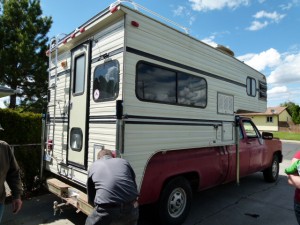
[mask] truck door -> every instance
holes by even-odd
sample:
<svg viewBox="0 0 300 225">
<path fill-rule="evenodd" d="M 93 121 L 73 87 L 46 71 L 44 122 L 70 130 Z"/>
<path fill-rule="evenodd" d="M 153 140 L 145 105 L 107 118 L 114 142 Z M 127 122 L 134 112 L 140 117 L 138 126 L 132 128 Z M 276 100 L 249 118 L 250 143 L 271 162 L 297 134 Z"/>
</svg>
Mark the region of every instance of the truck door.
<svg viewBox="0 0 300 225">
<path fill-rule="evenodd" d="M 243 121 L 243 125 L 245 132 L 245 149 L 246 147 L 250 154 L 250 158 L 249 173 L 257 171 L 262 167 L 264 150 L 264 146 L 261 141 L 263 141 L 259 132 L 254 124 L 249 120 L 245 120 Z"/>
<path fill-rule="evenodd" d="M 68 146 L 67 159 L 68 163 L 81 168 L 86 168 L 87 162 L 87 142 L 88 122 L 87 124 L 88 109 L 87 105 L 89 97 L 89 93 L 88 89 L 89 85 L 89 57 L 90 42 L 86 42 L 75 48 L 71 52 L 71 66 L 70 89 L 69 112 L 68 141 Z"/>
</svg>

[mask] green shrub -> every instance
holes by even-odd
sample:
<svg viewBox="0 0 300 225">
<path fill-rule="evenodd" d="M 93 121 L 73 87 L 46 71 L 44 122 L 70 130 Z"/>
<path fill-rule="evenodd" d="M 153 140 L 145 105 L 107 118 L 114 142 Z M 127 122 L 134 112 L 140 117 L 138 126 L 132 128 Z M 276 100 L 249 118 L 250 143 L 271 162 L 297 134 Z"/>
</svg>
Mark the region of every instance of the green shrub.
<svg viewBox="0 0 300 225">
<path fill-rule="evenodd" d="M 0 123 L 4 129 L 4 131 L 0 132 L 0 140 L 3 140 L 10 144 L 14 150 L 15 156 L 21 169 L 21 177 L 23 184 L 25 193 L 31 192 L 35 188 L 36 181 L 36 177 L 40 174 L 41 154 L 41 136 L 42 122 L 41 115 L 28 112 L 19 112 L 15 110 L 9 109 L 0 109 Z"/>
</svg>

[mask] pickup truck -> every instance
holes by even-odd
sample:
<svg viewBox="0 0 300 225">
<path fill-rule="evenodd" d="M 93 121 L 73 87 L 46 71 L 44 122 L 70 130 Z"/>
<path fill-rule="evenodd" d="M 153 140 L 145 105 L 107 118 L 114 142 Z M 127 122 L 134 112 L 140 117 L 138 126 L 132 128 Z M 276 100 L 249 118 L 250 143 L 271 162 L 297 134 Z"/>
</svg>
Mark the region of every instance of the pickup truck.
<svg viewBox="0 0 300 225">
<path fill-rule="evenodd" d="M 265 180 L 268 182 L 276 182 L 279 172 L 279 165 L 282 161 L 282 144 L 280 140 L 273 138 L 272 133 L 264 132 L 261 134 L 250 118 L 242 117 L 237 116 L 235 121 L 238 143 L 229 145 L 204 147 L 199 148 L 164 151 L 157 152 L 150 158 L 145 169 L 142 183 L 140 188 L 139 205 L 154 204 L 156 212 L 161 223 L 165 225 L 178 225 L 183 223 L 187 216 L 191 207 L 193 191 L 200 191 L 214 187 L 218 185 L 237 180 L 240 178 L 256 172 L 262 172 Z M 94 208 L 87 203 L 85 191 L 79 193 L 79 198 L 74 202 L 69 198 L 65 198 L 68 202 L 88 215 Z M 65 196 L 66 189 L 68 185 L 56 179 L 49 179 L 47 182 L 49 190 L 59 196 Z"/>
<path fill-rule="evenodd" d="M 237 129 L 239 133 L 239 143 L 235 145 L 189 149 L 177 151 L 171 151 L 158 153 L 151 158 L 146 169 L 143 182 L 140 193 L 139 204 L 144 204 L 153 203 L 154 199 L 158 204 L 158 211 L 160 219 L 163 224 L 181 224 L 185 219 L 189 211 L 191 204 L 193 191 L 199 191 L 203 190 L 238 179 L 256 172 L 262 172 L 264 179 L 268 182 L 276 182 L 279 172 L 279 165 L 282 161 L 282 144 L 280 140 L 273 138 L 272 133 L 264 132 L 261 134 L 250 118 L 242 117 L 237 117 L 236 122 Z"/>
</svg>

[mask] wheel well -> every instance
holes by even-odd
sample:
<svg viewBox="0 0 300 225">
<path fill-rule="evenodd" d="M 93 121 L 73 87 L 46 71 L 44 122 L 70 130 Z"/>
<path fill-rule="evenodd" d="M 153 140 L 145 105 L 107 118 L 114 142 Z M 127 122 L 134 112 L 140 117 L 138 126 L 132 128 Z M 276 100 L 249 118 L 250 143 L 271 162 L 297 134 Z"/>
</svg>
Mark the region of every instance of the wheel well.
<svg viewBox="0 0 300 225">
<path fill-rule="evenodd" d="M 164 181 L 163 186 L 164 187 L 168 182 L 176 177 L 182 177 L 186 179 L 190 184 L 193 191 L 199 190 L 198 189 L 200 179 L 198 173 L 196 172 L 186 172 L 188 173 L 179 174 L 170 177 Z"/>
<path fill-rule="evenodd" d="M 281 151 L 279 150 L 275 152 L 274 155 L 275 157 L 275 154 L 278 158 L 280 164 L 281 163 L 283 159 L 283 156 Z"/>
</svg>

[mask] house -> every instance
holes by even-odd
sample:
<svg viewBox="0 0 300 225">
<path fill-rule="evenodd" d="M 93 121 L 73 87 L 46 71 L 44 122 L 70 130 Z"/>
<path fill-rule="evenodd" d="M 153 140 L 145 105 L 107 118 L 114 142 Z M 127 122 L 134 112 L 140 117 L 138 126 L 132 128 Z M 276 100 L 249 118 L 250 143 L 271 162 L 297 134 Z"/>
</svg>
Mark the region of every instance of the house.
<svg viewBox="0 0 300 225">
<path fill-rule="evenodd" d="M 5 86 L 0 86 L 0 98 L 7 96 L 12 95 L 16 93 L 16 91 L 10 88 L 4 87 Z"/>
<path fill-rule="evenodd" d="M 288 112 L 286 107 L 268 107 L 266 111 L 262 113 L 247 113 L 239 114 L 243 116 L 251 117 L 253 121 L 257 126 L 260 131 L 280 131 L 280 128 L 286 128 L 294 124 L 291 116 Z"/>
</svg>

